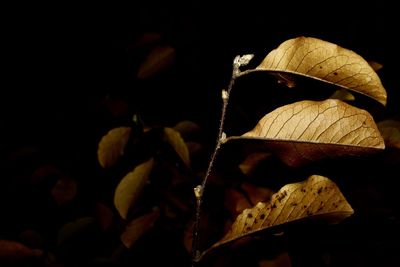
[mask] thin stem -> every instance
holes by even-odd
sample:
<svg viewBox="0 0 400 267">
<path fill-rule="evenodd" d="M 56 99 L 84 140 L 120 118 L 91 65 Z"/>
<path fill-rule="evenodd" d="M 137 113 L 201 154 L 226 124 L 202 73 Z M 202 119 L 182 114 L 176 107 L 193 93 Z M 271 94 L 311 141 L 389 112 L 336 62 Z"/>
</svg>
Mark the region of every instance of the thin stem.
<svg viewBox="0 0 400 267">
<path fill-rule="evenodd" d="M 224 129 L 224 124 L 226 116 L 227 108 L 229 101 L 230 94 L 234 85 L 236 78 L 240 76 L 240 66 L 247 65 L 250 60 L 252 59 L 253 55 L 246 55 L 241 57 L 239 56 L 236 57 L 233 64 L 233 69 L 230 81 L 227 90 L 222 90 L 222 99 L 223 101 L 218 133 L 215 148 L 213 152 L 202 184 L 198 186 L 194 189 L 196 198 L 196 218 L 193 229 L 192 257 L 192 266 L 195 267 L 201 256 L 199 249 L 199 225 L 201 217 L 201 208 L 203 200 L 203 197 L 207 182 L 210 175 L 217 156 L 221 146 L 225 138 Z"/>
</svg>

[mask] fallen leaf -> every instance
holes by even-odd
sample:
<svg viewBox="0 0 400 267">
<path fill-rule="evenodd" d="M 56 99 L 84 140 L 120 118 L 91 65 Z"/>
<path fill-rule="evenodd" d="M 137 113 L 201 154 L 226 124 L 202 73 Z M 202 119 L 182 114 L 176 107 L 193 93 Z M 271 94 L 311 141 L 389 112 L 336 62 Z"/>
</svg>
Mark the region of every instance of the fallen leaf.
<svg viewBox="0 0 400 267">
<path fill-rule="evenodd" d="M 354 101 L 355 99 L 354 95 L 353 95 L 348 91 L 345 89 L 340 89 L 336 91 L 328 98 L 334 99 L 338 99 L 344 101 Z"/>
<path fill-rule="evenodd" d="M 266 159 L 270 156 L 270 153 L 262 152 L 255 152 L 257 153 L 253 153 L 247 156 L 245 160 L 239 164 L 239 168 L 242 172 L 244 175 L 249 176 L 253 173 L 255 169 L 261 161 L 262 161 Z"/>
<path fill-rule="evenodd" d="M 350 156 L 361 155 L 378 151 L 384 149 L 384 142 L 372 117 L 367 111 L 349 105 L 339 100 L 331 99 L 323 101 L 301 101 L 281 107 L 264 116 L 258 123 L 254 129 L 238 137 L 233 136 L 227 139 L 227 143 L 234 141 L 240 141 L 251 145 L 255 143 L 254 147 L 256 151 L 264 150 L 273 151 L 289 166 L 298 166 L 308 162 L 328 157 Z"/>
<path fill-rule="evenodd" d="M 400 121 L 392 120 L 384 120 L 386 121 L 382 121 L 377 124 L 382 136 L 383 136 L 385 142 L 385 146 L 388 147 L 399 148 L 400 150 Z"/>
<path fill-rule="evenodd" d="M 145 79 L 151 77 L 160 72 L 170 68 L 173 63 L 175 56 L 175 49 L 170 46 L 158 46 L 153 49 L 149 54 L 144 61 L 140 66 L 137 75 L 138 79 Z"/>
<path fill-rule="evenodd" d="M 36 249 L 32 249 L 18 242 L 9 240 L 0 240 L 0 264 L 3 266 L 2 264 L 16 264 L 30 258 L 37 258 L 42 256 L 43 255 L 43 251 Z"/>
<path fill-rule="evenodd" d="M 387 94 L 378 76 L 374 70 L 363 58 L 354 52 L 332 43 L 315 38 L 305 37 L 297 37 L 299 38 L 290 39 L 284 42 L 277 48 L 270 52 L 256 69 L 245 72 L 243 74 L 255 71 L 266 71 L 281 74 L 284 78 L 286 75 L 295 74 L 305 76 L 332 84 L 363 94 L 372 98 L 386 106 Z"/>
<path fill-rule="evenodd" d="M 114 200 L 114 204 L 116 208 L 120 214 L 122 218 L 126 219 L 129 210 L 135 203 L 139 196 L 147 181 L 154 164 L 154 160 L 151 159 L 135 167 L 133 171 L 127 174 L 120 182 L 117 187 L 115 191 Z"/>
<path fill-rule="evenodd" d="M 244 210 L 236 219 L 229 232 L 209 249 L 203 253 L 203 255 L 212 249 L 261 231 L 270 230 L 274 227 L 301 220 L 308 218 L 314 220 L 318 219 L 326 221 L 330 223 L 337 223 L 341 221 L 354 213 L 353 209 L 349 205 L 337 186 L 332 181 L 325 177 L 317 175 L 312 175 L 304 182 L 285 185 L 277 193 L 272 196 L 271 201 L 267 202 L 260 202 L 252 208 Z"/>
<path fill-rule="evenodd" d="M 121 236 L 121 240 L 124 245 L 128 248 L 130 248 L 139 238 L 145 234 L 151 229 L 152 229 L 155 223 L 159 217 L 160 213 L 157 209 L 153 211 L 140 217 L 135 219 L 128 224 L 125 229 Z"/>
<path fill-rule="evenodd" d="M 55 185 L 51 191 L 51 195 L 58 205 L 64 205 L 70 202 L 74 199 L 77 194 L 77 184 L 75 180 L 68 178 L 60 178 Z"/>
<path fill-rule="evenodd" d="M 190 161 L 189 152 L 185 142 L 184 141 L 179 133 L 175 130 L 171 128 L 166 127 L 165 129 L 164 127 L 164 139 L 171 145 L 182 160 L 187 166 L 190 166 Z"/>
<path fill-rule="evenodd" d="M 98 155 L 98 160 L 101 166 L 104 168 L 112 167 L 124 153 L 125 146 L 127 145 L 130 135 L 131 131 L 131 127 L 119 127 L 111 130 L 102 138 L 99 144 L 97 153 Z"/>
</svg>

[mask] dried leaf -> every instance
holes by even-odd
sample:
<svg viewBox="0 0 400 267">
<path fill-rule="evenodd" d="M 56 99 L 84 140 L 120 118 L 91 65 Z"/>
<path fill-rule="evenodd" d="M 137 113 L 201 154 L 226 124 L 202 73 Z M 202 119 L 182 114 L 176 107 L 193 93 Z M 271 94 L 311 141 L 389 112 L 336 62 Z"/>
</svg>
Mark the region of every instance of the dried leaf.
<svg viewBox="0 0 400 267">
<path fill-rule="evenodd" d="M 187 121 L 182 121 L 176 124 L 173 128 L 175 131 L 179 132 L 183 139 L 184 138 L 186 140 L 195 134 L 200 131 L 200 126 L 195 123 L 191 121 L 185 120 Z"/>
<path fill-rule="evenodd" d="M 135 48 L 138 47 L 142 47 L 146 46 L 151 45 L 161 40 L 161 36 L 159 33 L 153 32 L 147 32 L 149 33 L 145 33 L 141 36 L 138 39 L 134 44 Z"/>
<path fill-rule="evenodd" d="M 153 49 L 144 61 L 139 68 L 137 76 L 140 79 L 145 79 L 150 77 L 154 75 L 171 67 L 175 57 L 175 48 L 168 46 L 160 46 Z"/>
<path fill-rule="evenodd" d="M 330 223 L 337 223 L 349 216 L 353 214 L 353 210 L 334 182 L 323 176 L 314 175 L 309 177 L 306 181 L 299 183 L 289 184 L 281 188 L 277 193 L 272 196 L 271 201 L 266 203 L 260 202 L 252 208 L 244 210 L 237 218 L 233 224 L 230 230 L 220 241 L 213 245 L 210 249 L 213 249 L 222 245 L 228 243 L 257 232 L 269 229 L 276 226 L 281 226 L 287 223 L 301 220 L 307 218 L 324 220 Z"/>
<path fill-rule="evenodd" d="M 298 37 L 284 42 L 276 49 L 270 52 L 256 69 L 258 70 L 283 73 L 288 74 L 297 74 L 323 81 L 332 84 L 366 95 L 376 100 L 386 106 L 387 94 L 377 74 L 363 58 L 354 52 L 331 43 L 319 39 L 307 37 Z"/>
<path fill-rule="evenodd" d="M 246 182 L 243 182 L 241 186 L 242 190 L 246 192 L 249 197 L 250 201 L 255 204 L 255 203 L 268 201 L 275 192 L 272 190 L 268 188 L 256 186 Z"/>
<path fill-rule="evenodd" d="M 105 231 L 110 228 L 113 222 L 114 216 L 113 211 L 107 206 L 101 203 L 97 203 L 95 209 L 96 218 L 101 228 Z"/>
<path fill-rule="evenodd" d="M 80 218 L 75 221 L 68 223 L 61 227 L 61 229 L 60 229 L 57 237 L 57 241 L 58 245 L 62 245 L 71 240 L 75 238 L 79 237 L 85 232 L 92 226 L 93 226 L 95 221 L 92 217 L 83 217 L 81 218 Z"/>
<path fill-rule="evenodd" d="M 24 260 L 31 258 L 41 257 L 43 255 L 43 251 L 36 249 L 32 249 L 18 242 L 9 240 L 0 240 L 0 265 L 7 264 L 16 264 Z"/>
<path fill-rule="evenodd" d="M 252 206 L 247 198 L 240 192 L 239 191 L 232 188 L 230 188 L 225 190 L 224 199 L 224 205 L 231 215 L 234 218 L 244 210 L 244 209 L 251 208 L 251 205 Z"/>
<path fill-rule="evenodd" d="M 263 117 L 252 131 L 246 133 L 240 137 L 231 137 L 227 139 L 231 142 L 234 140 L 241 140 L 249 143 L 256 142 L 255 150 L 267 150 L 275 152 L 281 159 L 282 161 L 291 166 L 298 166 L 308 162 L 328 157 L 362 155 L 375 152 L 384 149 L 384 142 L 371 115 L 367 111 L 356 108 L 339 100 L 331 99 L 323 101 L 301 101 L 281 107 L 275 110 Z"/>
<path fill-rule="evenodd" d="M 59 205 L 64 205 L 72 201 L 75 197 L 77 193 L 77 185 L 76 181 L 69 178 L 62 178 L 57 181 L 57 182 L 51 191 L 51 194 L 54 199 L 57 203 Z"/>
<path fill-rule="evenodd" d="M 354 101 L 355 99 L 355 97 L 348 91 L 344 89 L 340 89 L 336 91 L 328 98 L 334 99 L 338 99 L 344 101 Z"/>
<path fill-rule="evenodd" d="M 386 146 L 400 149 L 400 121 L 392 120 L 386 120 L 378 123 L 378 127 L 384 139 L 385 143 Z"/>
<path fill-rule="evenodd" d="M 262 161 L 266 159 L 270 156 L 270 153 L 262 152 L 256 152 L 258 153 L 253 153 L 247 156 L 245 160 L 241 163 L 239 164 L 239 168 L 242 172 L 244 175 L 249 176 L 253 173 L 255 169 L 261 161 Z"/>
<path fill-rule="evenodd" d="M 135 167 L 133 171 L 127 174 L 120 182 L 117 187 L 115 191 L 114 200 L 114 204 L 116 208 L 120 214 L 122 218 L 126 219 L 129 210 L 135 203 L 139 196 L 147 181 L 154 164 L 154 160 L 151 159 Z"/>
<path fill-rule="evenodd" d="M 382 69 L 383 67 L 383 65 L 375 61 L 368 61 L 368 63 L 375 72 L 376 72 Z"/>
<path fill-rule="evenodd" d="M 142 236 L 146 233 L 152 228 L 159 217 L 160 213 L 157 209 L 132 221 L 127 225 L 124 232 L 122 233 L 121 238 L 122 243 L 128 248 L 129 248 Z"/>
<path fill-rule="evenodd" d="M 292 267 L 291 262 L 289 254 L 287 252 L 280 254 L 274 258 L 275 259 L 263 260 L 260 262 L 259 263 L 258 267 Z"/>
<path fill-rule="evenodd" d="M 188 149 L 190 157 L 193 158 L 193 157 L 198 155 L 203 151 L 203 147 L 200 143 L 196 142 L 194 142 L 188 141 L 190 142 L 186 142 L 187 149 Z"/>
<path fill-rule="evenodd" d="M 164 137 L 167 142 L 171 145 L 182 160 L 188 167 L 190 165 L 190 161 L 189 152 L 185 142 L 184 141 L 181 136 L 178 132 L 171 128 L 166 127 L 165 129 L 164 127 Z"/>
<path fill-rule="evenodd" d="M 131 131 L 131 127 L 119 127 L 111 130 L 102 138 L 99 144 L 98 149 L 98 160 L 100 164 L 103 168 L 112 167 L 124 153 L 125 146 L 127 145 L 130 135 Z"/>
</svg>

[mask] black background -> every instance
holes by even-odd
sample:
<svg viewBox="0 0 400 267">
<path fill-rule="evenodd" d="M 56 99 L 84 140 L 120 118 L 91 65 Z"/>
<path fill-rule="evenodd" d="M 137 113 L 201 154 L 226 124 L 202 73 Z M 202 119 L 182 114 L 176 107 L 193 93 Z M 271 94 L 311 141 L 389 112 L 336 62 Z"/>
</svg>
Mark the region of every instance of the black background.
<svg viewBox="0 0 400 267">
<path fill-rule="evenodd" d="M 188 119 L 197 122 L 208 134 L 211 141 L 216 133 L 220 109 L 220 91 L 229 82 L 232 60 L 238 54 L 254 53 L 256 64 L 270 51 L 287 39 L 302 36 L 317 37 L 355 51 L 366 59 L 380 62 L 384 67 L 379 74 L 388 93 L 388 105 L 384 115 L 388 117 L 399 116 L 399 98 L 396 34 L 399 16 L 391 14 L 394 8 L 383 1 L 377 1 L 361 3 L 321 1 L 315 3 L 301 2 L 294 3 L 264 1 L 260 3 L 247 2 L 223 4 L 204 4 L 200 2 L 185 2 L 179 3 L 146 1 L 122 6 L 103 4 L 67 5 L 24 5 L 4 8 L 4 17 L 2 37 L 3 49 L 3 79 L 0 101 L 0 124 L 1 130 L 0 149 L 3 189 L 16 188 L 23 176 L 32 172 L 39 161 L 57 164 L 75 176 L 85 177 L 90 181 L 96 181 L 99 168 L 96 158 L 97 145 L 101 137 L 108 129 L 126 123 L 126 118 L 114 121 L 98 115 L 98 105 L 106 95 L 127 101 L 132 112 L 138 112 L 147 124 L 170 126 L 181 120 Z M 145 54 L 132 52 L 132 47 L 143 33 L 154 32 L 161 34 L 163 44 L 172 45 L 176 50 L 176 59 L 173 68 L 166 73 L 147 81 L 137 80 L 135 74 Z M 34 216 L 44 217 L 36 223 L 52 226 L 48 214 L 29 213 L 23 208 L 29 200 L 29 188 L 24 188 L 19 192 L 2 193 L 2 220 L 0 232 L 2 237 L 12 238 L 26 226 L 26 218 Z M 17 160 L 20 154 L 38 153 L 38 162 Z"/>
</svg>

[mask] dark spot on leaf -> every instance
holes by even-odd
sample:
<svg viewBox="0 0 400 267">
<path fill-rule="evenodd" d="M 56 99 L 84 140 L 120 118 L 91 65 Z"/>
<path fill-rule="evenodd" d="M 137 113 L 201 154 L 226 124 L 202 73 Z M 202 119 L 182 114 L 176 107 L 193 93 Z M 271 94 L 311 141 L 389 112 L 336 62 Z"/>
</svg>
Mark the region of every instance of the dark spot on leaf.
<svg viewBox="0 0 400 267">
<path fill-rule="evenodd" d="M 251 229 L 251 227 L 246 227 L 246 231 L 250 231 Z"/>
<path fill-rule="evenodd" d="M 276 208 L 276 204 L 274 203 L 271 208 L 273 209 Z"/>
<path fill-rule="evenodd" d="M 334 72 L 335 77 L 337 75 L 339 74 L 336 72 Z"/>
<path fill-rule="evenodd" d="M 321 69 L 324 67 L 320 66 L 318 67 Z"/>
<path fill-rule="evenodd" d="M 317 212 L 321 211 L 323 208 L 322 206 L 318 208 Z"/>
<path fill-rule="evenodd" d="M 322 192 L 322 188 L 321 186 L 318 190 L 318 194 L 320 194 Z"/>
<path fill-rule="evenodd" d="M 307 206 L 305 205 L 302 207 L 307 208 Z"/>
<path fill-rule="evenodd" d="M 308 209 L 306 213 L 308 215 L 306 216 L 310 216 L 314 214 L 309 210 Z"/>
<path fill-rule="evenodd" d="M 257 219 L 254 219 L 254 224 L 258 223 L 257 222 Z"/>
<path fill-rule="evenodd" d="M 303 188 L 302 187 L 301 192 L 305 193 L 306 191 L 307 190 Z"/>
<path fill-rule="evenodd" d="M 261 214 L 260 219 L 263 219 L 261 220 L 265 219 L 265 214 Z"/>
<path fill-rule="evenodd" d="M 297 206 L 297 203 L 291 203 L 291 206 Z"/>
<path fill-rule="evenodd" d="M 252 218 L 253 216 L 250 212 L 247 216 L 248 218 Z"/>
</svg>

